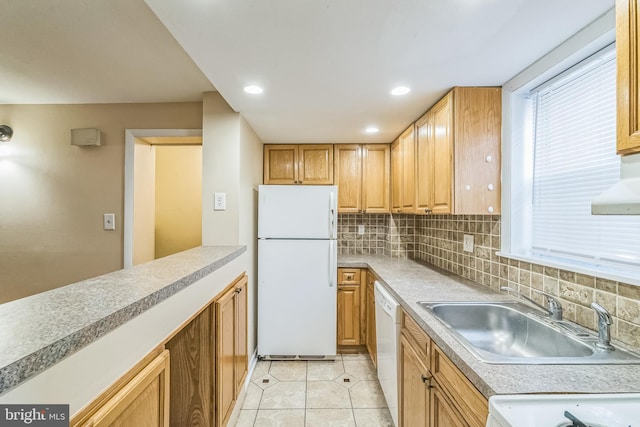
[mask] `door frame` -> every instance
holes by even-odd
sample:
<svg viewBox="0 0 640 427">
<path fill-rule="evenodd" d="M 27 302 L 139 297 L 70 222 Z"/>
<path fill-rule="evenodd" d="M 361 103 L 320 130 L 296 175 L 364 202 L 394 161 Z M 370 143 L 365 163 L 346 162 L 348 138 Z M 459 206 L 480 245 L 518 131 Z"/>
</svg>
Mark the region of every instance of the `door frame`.
<svg viewBox="0 0 640 427">
<path fill-rule="evenodd" d="M 134 176 L 135 154 L 135 138 L 162 137 L 179 137 L 202 136 L 202 129 L 125 129 L 125 142 L 124 199 L 123 236 L 124 243 L 123 248 L 123 267 L 128 268 L 133 266 L 133 225 L 134 203 Z"/>
</svg>

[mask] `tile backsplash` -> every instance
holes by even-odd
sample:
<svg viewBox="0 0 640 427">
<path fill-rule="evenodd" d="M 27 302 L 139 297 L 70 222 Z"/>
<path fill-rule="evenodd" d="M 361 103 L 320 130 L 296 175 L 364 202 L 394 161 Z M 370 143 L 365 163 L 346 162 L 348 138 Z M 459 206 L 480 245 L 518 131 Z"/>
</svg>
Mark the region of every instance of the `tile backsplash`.
<svg viewBox="0 0 640 427">
<path fill-rule="evenodd" d="M 540 265 L 499 257 L 501 224 L 500 216 L 478 215 L 436 215 L 340 214 L 338 224 L 338 245 L 340 254 L 375 254 L 420 260 L 497 290 L 505 285 L 511 287 L 541 303 L 544 299 L 538 290 L 560 297 L 566 318 L 591 329 L 596 329 L 596 315 L 589 306 L 592 301 L 597 301 L 611 313 L 614 321 L 611 330 L 611 337 L 640 350 L 640 287 Z M 465 234 L 474 236 L 474 249 L 472 253 L 463 252 L 463 238 Z M 364 225 L 364 234 L 358 234 L 358 225 Z"/>
</svg>

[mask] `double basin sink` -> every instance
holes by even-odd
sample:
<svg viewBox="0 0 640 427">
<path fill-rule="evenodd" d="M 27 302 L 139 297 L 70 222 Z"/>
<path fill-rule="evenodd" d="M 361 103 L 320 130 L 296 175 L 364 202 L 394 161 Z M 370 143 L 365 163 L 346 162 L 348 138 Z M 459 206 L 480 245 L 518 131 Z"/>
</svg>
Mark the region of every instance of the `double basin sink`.
<svg viewBox="0 0 640 427">
<path fill-rule="evenodd" d="M 621 348 L 607 350 L 597 347 L 598 335 L 592 331 L 570 322 L 550 319 L 539 311 L 521 302 L 419 302 L 419 304 L 430 312 L 451 331 L 454 337 L 468 350 L 485 363 L 504 364 L 640 364 L 640 356 Z"/>
</svg>

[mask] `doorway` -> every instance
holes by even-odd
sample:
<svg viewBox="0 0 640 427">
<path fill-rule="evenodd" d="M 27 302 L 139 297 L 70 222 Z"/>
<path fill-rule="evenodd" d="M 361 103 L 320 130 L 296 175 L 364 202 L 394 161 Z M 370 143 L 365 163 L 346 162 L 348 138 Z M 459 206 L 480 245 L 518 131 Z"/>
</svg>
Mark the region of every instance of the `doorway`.
<svg viewBox="0 0 640 427">
<path fill-rule="evenodd" d="M 202 143 L 201 130 L 130 130 L 126 130 L 125 170 L 124 267 L 129 267 L 146 262 L 201 245 L 202 237 Z"/>
</svg>

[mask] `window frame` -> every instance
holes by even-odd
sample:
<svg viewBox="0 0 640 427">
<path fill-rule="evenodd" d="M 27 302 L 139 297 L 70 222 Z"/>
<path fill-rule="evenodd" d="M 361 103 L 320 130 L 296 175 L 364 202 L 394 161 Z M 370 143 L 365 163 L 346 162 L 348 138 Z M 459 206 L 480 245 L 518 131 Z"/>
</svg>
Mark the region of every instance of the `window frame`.
<svg viewBox="0 0 640 427">
<path fill-rule="evenodd" d="M 608 265 L 599 265 L 566 259 L 552 258 L 530 254 L 532 214 L 531 205 L 533 186 L 531 182 L 533 163 L 528 156 L 533 152 L 533 140 L 526 135 L 531 135 L 532 118 L 529 113 L 531 101 L 529 97 L 530 91 L 578 64 L 615 41 L 615 10 L 611 10 L 584 28 L 503 85 L 502 174 L 502 205 L 501 250 L 496 254 L 502 257 L 581 273 L 640 286 L 640 270 L 637 275 L 627 270 L 619 270 Z"/>
</svg>

